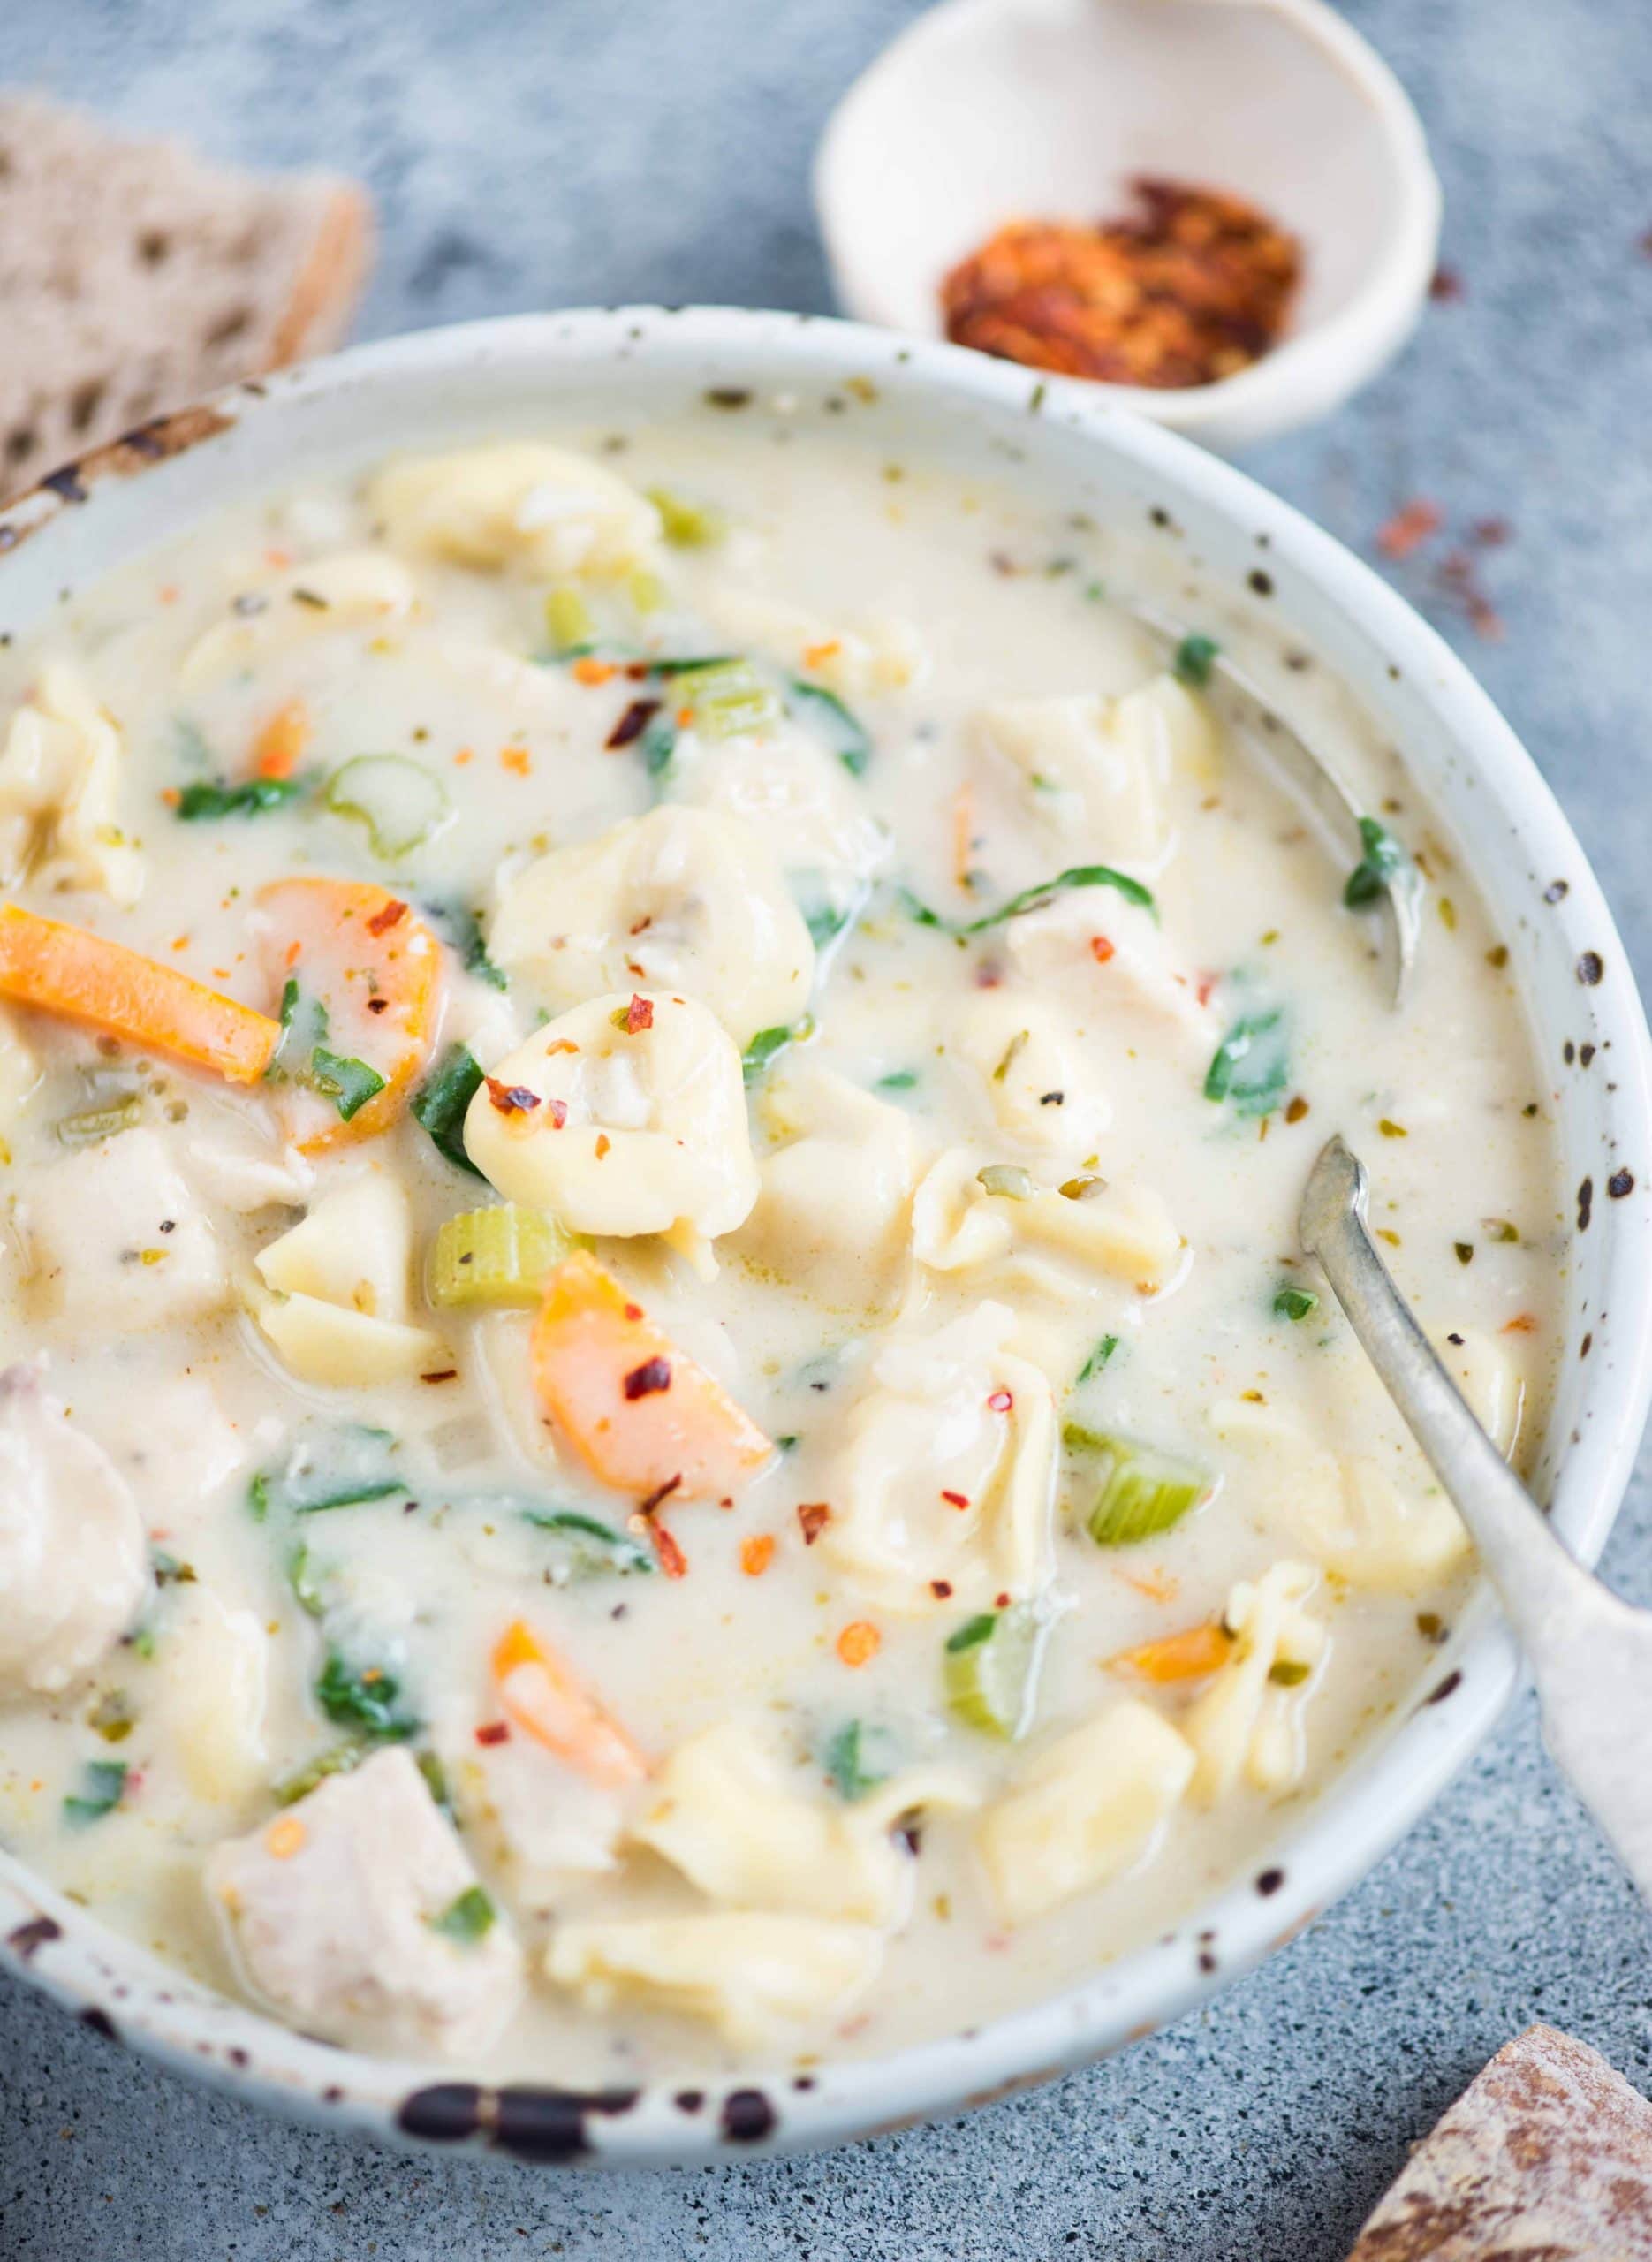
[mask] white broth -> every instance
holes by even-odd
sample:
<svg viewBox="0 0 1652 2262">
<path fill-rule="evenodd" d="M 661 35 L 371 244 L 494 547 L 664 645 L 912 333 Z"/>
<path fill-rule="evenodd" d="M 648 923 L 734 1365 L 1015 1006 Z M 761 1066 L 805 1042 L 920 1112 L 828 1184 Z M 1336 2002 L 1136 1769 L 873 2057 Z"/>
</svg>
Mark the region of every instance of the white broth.
<svg viewBox="0 0 1652 2262">
<path fill-rule="evenodd" d="M 1134 585 L 1136 538 L 782 419 L 749 414 L 421 456 L 225 515 L 79 596 L 35 647 L 0 653 L 0 1834 L 100 1918 L 305 2031 L 357 2046 L 579 2084 L 889 2051 L 1069 1985 L 1267 1859 L 1292 1816 L 1427 1679 L 1472 1578 L 1467 1540 L 1294 1240 L 1305 1173 L 1333 1129 L 1366 1154 L 1388 1259 L 1497 1442 L 1524 1465 L 1542 1441 L 1565 1252 L 1549 1112 L 1504 958 L 1437 822 L 1326 672 L 1255 608 L 1179 592 L 1189 636 L 1173 662 L 1106 595 Z M 1289 690 L 1292 710 L 1426 875 L 1425 949 L 1404 1010 L 1390 1007 L 1378 954 L 1381 915 L 1225 714 L 1207 638 Z"/>
</svg>

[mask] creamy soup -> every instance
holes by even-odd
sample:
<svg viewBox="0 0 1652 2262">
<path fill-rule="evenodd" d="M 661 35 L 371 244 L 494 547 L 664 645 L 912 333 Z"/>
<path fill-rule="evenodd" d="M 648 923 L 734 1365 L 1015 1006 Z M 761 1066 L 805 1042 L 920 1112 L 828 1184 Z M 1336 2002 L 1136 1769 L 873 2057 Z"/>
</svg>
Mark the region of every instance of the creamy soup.
<svg viewBox="0 0 1652 2262">
<path fill-rule="evenodd" d="M 1438 824 L 1326 674 L 1268 618 L 1180 584 L 1186 640 L 1172 654 L 1129 618 L 1135 539 L 752 406 L 672 429 L 551 436 L 410 459 L 227 515 L 77 598 L 34 647 L 0 655 L 0 1826 L 8 1844 L 102 1919 L 307 2032 L 369 2049 L 578 2084 L 885 2051 L 1069 1985 L 1267 1858 L 1293 1814 L 1427 1679 L 1470 1581 L 1467 1540 L 1295 1242 L 1294 1211 L 1318 1145 L 1338 1128 L 1368 1158 L 1388 1258 L 1498 1445 L 1519 1458 L 1541 1438 L 1565 1254 L 1548 1111 L 1501 952 Z M 1373 812 L 1358 874 L 1306 823 L 1222 702 L 1217 644 L 1272 683 Z M 1428 887 L 1422 965 L 1403 1012 L 1381 975 L 1382 882 L 1404 842 Z"/>
</svg>

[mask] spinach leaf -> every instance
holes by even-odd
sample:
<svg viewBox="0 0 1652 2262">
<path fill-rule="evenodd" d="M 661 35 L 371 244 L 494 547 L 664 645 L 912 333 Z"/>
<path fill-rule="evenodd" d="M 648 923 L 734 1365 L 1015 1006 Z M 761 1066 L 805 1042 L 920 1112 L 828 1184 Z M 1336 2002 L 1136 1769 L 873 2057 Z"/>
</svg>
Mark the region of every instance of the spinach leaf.
<svg viewBox="0 0 1652 2262">
<path fill-rule="evenodd" d="M 842 1797 L 853 1803 L 890 1778 L 893 1762 L 875 1756 L 868 1747 L 887 1742 L 886 1734 L 857 1719 L 847 1722 L 829 1740 L 821 1757 L 827 1773 Z"/>
<path fill-rule="evenodd" d="M 1406 869 L 1410 861 L 1403 846 L 1378 820 L 1368 816 L 1359 818 L 1359 828 L 1365 852 L 1345 883 L 1342 899 L 1347 908 L 1365 908 L 1378 899 L 1397 876 Z"/>
<path fill-rule="evenodd" d="M 743 1081 L 748 1087 L 758 1082 L 776 1058 L 807 1032 L 807 1021 L 792 1026 L 776 1026 L 760 1031 L 752 1038 L 742 1057 Z"/>
<path fill-rule="evenodd" d="M 400 1683 L 387 1669 L 376 1666 L 353 1666 L 337 1651 L 330 1651 L 314 1689 L 317 1702 L 325 1716 L 337 1725 L 360 1729 L 379 1741 L 404 1741 L 418 1732 L 420 1721 L 397 1711 Z"/>
<path fill-rule="evenodd" d="M 870 763 L 874 749 L 870 734 L 845 702 L 828 688 L 792 677 L 788 683 L 788 696 L 799 706 L 804 719 L 817 724 L 844 767 L 855 778 L 863 775 Z"/>
<path fill-rule="evenodd" d="M 1209 1066 L 1203 1089 L 1206 1098 L 1214 1102 L 1231 1101 L 1240 1117 L 1264 1117 L 1277 1108 L 1289 1084 L 1290 1068 L 1284 1017 L 1280 1007 L 1259 1014 L 1241 1017 L 1224 1037 Z"/>
<path fill-rule="evenodd" d="M 1119 1340 L 1116 1335 L 1109 1334 L 1099 1340 L 1080 1370 L 1075 1382 L 1075 1387 L 1088 1381 L 1103 1370 L 1118 1348 Z"/>
<path fill-rule="evenodd" d="M 64 1819 L 72 1827 L 81 1827 L 104 1817 L 121 1803 L 129 1772 L 125 1762 L 99 1760 L 83 1765 L 80 1794 L 64 1797 L 62 1803 Z"/>
<path fill-rule="evenodd" d="M 396 1444 L 390 1431 L 366 1425 L 347 1425 L 332 1430 L 319 1425 L 314 1434 L 299 1438 L 284 1464 L 265 1469 L 254 1476 L 249 1488 L 249 1506 L 255 1521 L 265 1521 L 271 1510 L 299 1516 L 365 1504 L 409 1492 L 407 1482 L 390 1465 Z"/>
<path fill-rule="evenodd" d="M 193 782 L 180 789 L 173 812 L 181 822 L 195 822 L 261 815 L 292 803 L 308 791 L 307 780 L 301 778 L 254 778 L 233 783 L 223 780 Z"/>
<path fill-rule="evenodd" d="M 475 911 L 462 902 L 451 899 L 424 904 L 426 915 L 455 951 L 466 969 L 502 992 L 508 988 L 508 976 L 489 958 Z"/>
<path fill-rule="evenodd" d="M 1280 1287 L 1275 1294 L 1272 1308 L 1274 1313 L 1292 1322 L 1300 1322 L 1312 1314 L 1318 1307 L 1319 1298 L 1316 1293 L 1305 1290 L 1293 1285 L 1286 1284 Z"/>
<path fill-rule="evenodd" d="M 979 933 L 1011 919 L 1046 907 L 1060 892 L 1100 886 L 1116 889 L 1126 900 L 1148 910 L 1156 920 L 1158 908 L 1152 892 L 1139 881 L 1106 865 L 1072 867 L 1046 882 L 1021 892 L 997 910 L 954 930 L 964 937 Z M 931 915 L 930 922 L 943 924 Z"/>
<path fill-rule="evenodd" d="M 565 1542 L 568 1575 L 577 1577 L 610 1572 L 620 1575 L 653 1573 L 655 1562 L 650 1551 L 598 1519 L 574 1510 L 526 1507 L 519 1511 L 527 1522 Z"/>
<path fill-rule="evenodd" d="M 462 1944 L 474 1944 L 488 1935 L 496 1918 L 493 1902 L 481 1886 L 473 1886 L 459 1894 L 446 1908 L 429 1920 L 431 1931 Z"/>
<path fill-rule="evenodd" d="M 484 1080 L 479 1064 L 463 1045 L 455 1045 L 447 1052 L 431 1077 L 422 1086 L 412 1102 L 412 1112 L 443 1158 L 456 1167 L 479 1177 L 483 1176 L 465 1150 L 462 1135 L 464 1120 L 471 1101 Z"/>
<path fill-rule="evenodd" d="M 1182 640 L 1177 649 L 1172 664 L 1172 671 L 1178 680 L 1188 687 L 1201 688 L 1208 686 L 1211 677 L 1213 664 L 1221 649 L 1216 640 L 1201 634 L 1190 634 Z"/>
</svg>

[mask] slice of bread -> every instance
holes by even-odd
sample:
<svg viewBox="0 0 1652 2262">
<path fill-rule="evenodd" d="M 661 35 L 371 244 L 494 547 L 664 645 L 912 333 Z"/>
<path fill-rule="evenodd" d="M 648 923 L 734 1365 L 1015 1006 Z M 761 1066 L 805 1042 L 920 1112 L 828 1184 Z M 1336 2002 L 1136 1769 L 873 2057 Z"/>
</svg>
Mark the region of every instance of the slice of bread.
<svg viewBox="0 0 1652 2262">
<path fill-rule="evenodd" d="M 209 391 L 333 345 L 353 313 L 368 266 L 373 232 L 371 205 L 360 187 L 329 175 L 261 177 L 208 164 L 178 142 L 119 138 L 87 115 L 26 95 L 0 93 L 0 499 L 14 495 L 68 460 Z"/>
</svg>

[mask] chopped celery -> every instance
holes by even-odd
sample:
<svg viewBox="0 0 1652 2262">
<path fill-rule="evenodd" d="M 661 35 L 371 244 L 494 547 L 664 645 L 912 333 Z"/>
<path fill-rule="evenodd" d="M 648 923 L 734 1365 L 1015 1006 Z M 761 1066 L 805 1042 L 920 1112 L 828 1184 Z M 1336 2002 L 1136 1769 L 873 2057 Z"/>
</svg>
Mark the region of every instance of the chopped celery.
<svg viewBox="0 0 1652 2262">
<path fill-rule="evenodd" d="M 954 1713 L 968 1726 L 1004 1740 L 1018 1741 L 1031 1727 L 1035 1707 L 1036 1687 L 1046 1628 L 1033 1604 L 1019 1601 L 968 1620 L 948 1638 L 943 1653 L 943 1679 L 948 1704 Z"/>
<path fill-rule="evenodd" d="M 697 667 L 677 672 L 676 681 L 693 715 L 693 727 L 705 739 L 718 740 L 763 728 L 777 720 L 783 710 L 777 694 L 760 679 L 747 660 L 709 661 Z"/>
<path fill-rule="evenodd" d="M 431 1302 L 440 1309 L 481 1306 L 537 1305 L 544 1281 L 550 1271 L 583 1241 L 546 1215 L 509 1202 L 451 1217 L 440 1227 L 431 1249 L 428 1288 Z"/>
<path fill-rule="evenodd" d="M 357 756 L 343 765 L 327 782 L 322 799 L 329 810 L 366 824 L 374 853 L 383 860 L 394 861 L 421 846 L 451 817 L 451 805 L 445 786 L 430 770 L 398 755 L 382 754 Z"/>
<path fill-rule="evenodd" d="M 589 648 L 595 639 L 597 626 L 583 593 L 574 587 L 565 583 L 554 586 L 546 596 L 544 609 L 548 631 L 557 656 L 574 656 Z"/>
<path fill-rule="evenodd" d="M 803 717 L 818 726 L 845 768 L 855 777 L 863 775 L 872 758 L 873 744 L 869 733 L 844 702 L 830 689 L 794 677 L 788 686 L 791 699 L 799 704 Z"/>
<path fill-rule="evenodd" d="M 1102 1546 L 1130 1545 L 1168 1530 L 1210 1493 L 1211 1483 L 1205 1472 L 1189 1461 L 1123 1437 L 1069 1423 L 1063 1428 L 1063 1442 L 1080 1461 L 1087 1484 L 1095 1482 L 1094 1501 L 1081 1517 L 1093 1540 Z"/>
<path fill-rule="evenodd" d="M 330 1776 L 352 1772 L 369 1755 L 372 1746 L 360 1741 L 349 1741 L 328 1748 L 299 1769 L 274 1784 L 271 1795 L 278 1806 L 289 1806 L 307 1795 Z"/>
<path fill-rule="evenodd" d="M 728 528 L 725 515 L 713 505 L 695 504 L 671 489 L 653 486 L 644 491 L 659 513 L 666 542 L 675 547 L 693 549 L 712 546 L 723 539 Z"/>
<path fill-rule="evenodd" d="M 1029 1173 L 1021 1165 L 996 1164 L 983 1166 L 976 1173 L 977 1181 L 988 1196 L 1019 1201 L 1032 1200 L 1038 1190 Z"/>
<path fill-rule="evenodd" d="M 414 1097 L 410 1110 L 443 1158 L 456 1167 L 480 1177 L 483 1175 L 471 1160 L 463 1145 L 463 1126 L 471 1100 L 484 1081 L 481 1069 L 469 1051 L 460 1044 L 451 1048 Z"/>
<path fill-rule="evenodd" d="M 605 1573 L 649 1575 L 655 1569 L 655 1559 L 650 1550 L 596 1518 L 569 1509 L 525 1507 L 519 1511 L 527 1522 L 562 1541 L 565 1560 L 562 1568 L 566 1578 L 577 1578 Z"/>
<path fill-rule="evenodd" d="M 140 1096 L 133 1092 L 102 1104 L 61 1120 L 56 1127 L 59 1141 L 69 1146 L 86 1145 L 110 1138 L 137 1126 L 142 1120 L 143 1106 Z"/>
</svg>

